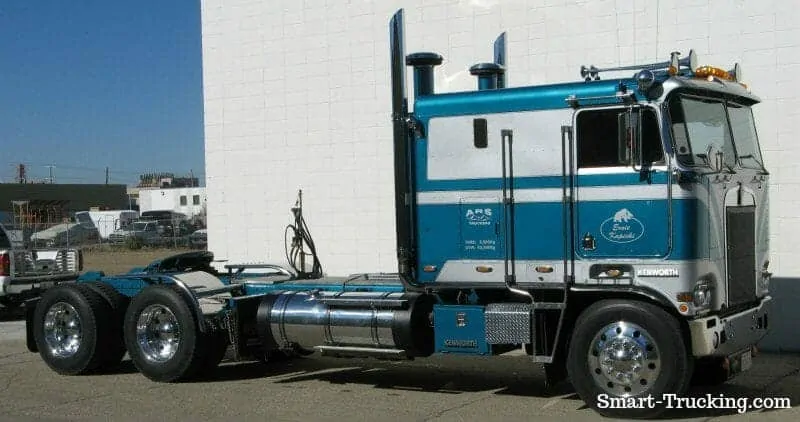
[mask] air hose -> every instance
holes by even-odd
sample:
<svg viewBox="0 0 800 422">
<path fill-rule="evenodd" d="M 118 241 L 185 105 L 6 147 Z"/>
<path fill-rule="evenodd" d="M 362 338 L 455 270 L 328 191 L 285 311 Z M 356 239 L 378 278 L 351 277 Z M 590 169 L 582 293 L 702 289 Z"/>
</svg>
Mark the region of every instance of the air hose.
<svg viewBox="0 0 800 422">
<path fill-rule="evenodd" d="M 295 222 L 286 226 L 285 233 L 286 259 L 297 275 L 297 279 L 312 279 L 321 278 L 323 274 L 322 267 L 318 258 L 315 245 L 305 220 L 302 213 L 302 190 L 299 190 L 297 200 L 295 205 L 291 210 L 294 215 Z M 311 256 L 312 260 L 311 270 L 306 272 L 306 258 Z M 304 252 L 306 246 L 308 249 L 309 253 Z M 289 242 L 289 235 L 291 231 L 291 242 Z"/>
</svg>

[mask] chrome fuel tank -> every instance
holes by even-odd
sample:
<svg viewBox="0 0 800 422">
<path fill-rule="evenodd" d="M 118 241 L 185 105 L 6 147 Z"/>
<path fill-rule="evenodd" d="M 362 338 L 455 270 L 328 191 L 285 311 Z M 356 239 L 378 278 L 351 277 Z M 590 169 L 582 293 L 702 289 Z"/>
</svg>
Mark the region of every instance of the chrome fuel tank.
<svg viewBox="0 0 800 422">
<path fill-rule="evenodd" d="M 282 349 L 297 347 L 305 350 L 318 349 L 322 351 L 332 348 L 348 348 L 351 352 L 357 349 L 362 351 L 369 350 L 376 353 L 383 351 L 395 351 L 407 357 L 423 357 L 433 353 L 433 330 L 431 317 L 434 301 L 432 296 L 418 293 L 332 292 L 314 292 L 290 291 L 266 295 L 260 303 L 257 316 L 259 336 L 267 350 Z"/>
</svg>

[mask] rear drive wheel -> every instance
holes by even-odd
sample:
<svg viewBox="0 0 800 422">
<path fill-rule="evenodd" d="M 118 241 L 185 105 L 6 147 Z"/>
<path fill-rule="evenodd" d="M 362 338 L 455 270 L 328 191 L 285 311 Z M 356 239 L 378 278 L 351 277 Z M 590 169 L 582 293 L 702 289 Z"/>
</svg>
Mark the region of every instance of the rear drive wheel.
<svg viewBox="0 0 800 422">
<path fill-rule="evenodd" d="M 124 337 L 128 352 L 133 362 L 140 372 L 151 380 L 161 382 L 176 382 L 191 378 L 203 365 L 206 359 L 203 340 L 198 329 L 198 318 L 184 294 L 173 285 L 153 285 L 145 288 L 133 298 L 126 312 L 124 324 Z"/>
<path fill-rule="evenodd" d="M 664 400 L 662 395 L 668 393 L 683 394 L 691 375 L 691 364 L 679 325 L 675 318 L 659 307 L 643 302 L 612 300 L 603 300 L 592 305 L 583 312 L 576 322 L 568 354 L 567 367 L 570 379 L 578 395 L 591 407 L 605 417 L 652 418 L 667 410 L 656 402 Z M 652 397 L 651 405 L 632 407 L 613 406 L 623 399 Z"/>
<path fill-rule="evenodd" d="M 87 287 L 80 284 L 69 284 L 55 287 L 47 290 L 43 295 L 34 312 L 33 321 L 33 334 L 36 345 L 42 358 L 48 366 L 56 372 L 63 375 L 75 375 L 84 374 L 98 369 L 102 365 L 107 346 L 106 339 L 110 338 L 112 327 L 110 321 L 111 309 L 101 296 Z"/>
<path fill-rule="evenodd" d="M 126 310 L 129 303 L 130 299 L 108 284 L 101 282 L 89 282 L 84 284 L 93 290 L 105 299 L 111 309 L 111 321 L 112 329 L 109 337 L 107 340 L 107 347 L 101 368 L 104 370 L 110 370 L 116 368 L 121 362 L 127 351 L 124 340 L 123 329 L 123 323 Z"/>
</svg>

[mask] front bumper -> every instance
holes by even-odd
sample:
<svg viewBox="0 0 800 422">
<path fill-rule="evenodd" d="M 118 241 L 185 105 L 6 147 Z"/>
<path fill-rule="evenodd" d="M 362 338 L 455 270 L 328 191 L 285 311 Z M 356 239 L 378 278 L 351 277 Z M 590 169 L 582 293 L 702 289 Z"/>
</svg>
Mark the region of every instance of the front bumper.
<svg viewBox="0 0 800 422">
<path fill-rule="evenodd" d="M 768 330 L 768 316 L 773 299 L 767 295 L 757 307 L 732 315 L 721 318 L 716 316 L 712 316 L 689 321 L 693 353 L 695 357 L 714 356 L 728 356 L 757 344 L 766 334 Z"/>
</svg>

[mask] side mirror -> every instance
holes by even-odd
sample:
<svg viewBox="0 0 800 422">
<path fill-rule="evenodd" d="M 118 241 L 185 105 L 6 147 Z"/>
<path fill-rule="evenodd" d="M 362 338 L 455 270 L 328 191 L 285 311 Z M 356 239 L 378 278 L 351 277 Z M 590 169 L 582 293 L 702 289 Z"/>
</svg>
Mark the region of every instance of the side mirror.
<svg viewBox="0 0 800 422">
<path fill-rule="evenodd" d="M 719 149 L 714 156 L 715 160 L 714 169 L 715 172 L 723 171 L 722 170 L 724 166 L 724 162 L 723 151 Z"/>
<path fill-rule="evenodd" d="M 714 145 L 709 144 L 705 152 L 705 153 L 696 154 L 699 158 L 703 160 L 704 164 L 710 168 L 712 172 L 720 172 L 722 169 L 724 164 L 723 161 L 723 152 L 714 146 Z"/>
<path fill-rule="evenodd" d="M 642 148 L 641 125 L 641 115 L 639 110 L 631 109 L 627 111 L 623 112 L 618 115 L 618 153 L 619 163 L 632 166 L 635 171 L 641 169 L 641 152 Z"/>
</svg>

